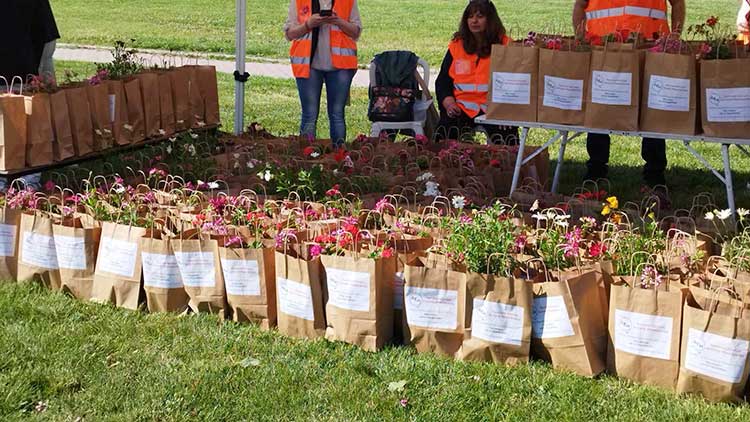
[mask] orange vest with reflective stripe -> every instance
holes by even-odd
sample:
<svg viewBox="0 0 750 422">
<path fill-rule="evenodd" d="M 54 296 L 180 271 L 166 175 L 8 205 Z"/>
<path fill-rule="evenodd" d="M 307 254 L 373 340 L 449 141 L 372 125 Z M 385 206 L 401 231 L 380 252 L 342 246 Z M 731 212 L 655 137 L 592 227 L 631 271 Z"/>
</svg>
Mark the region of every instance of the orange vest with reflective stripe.
<svg viewBox="0 0 750 422">
<path fill-rule="evenodd" d="M 590 35 L 603 36 L 624 30 L 639 33 L 648 39 L 653 39 L 655 34 L 664 34 L 670 32 L 667 16 L 667 0 L 590 0 L 586 9 L 586 30 Z"/>
<path fill-rule="evenodd" d="M 337 69 L 357 69 L 357 46 L 355 41 L 349 37 L 336 25 L 330 25 L 330 43 L 332 64 Z M 290 52 L 290 57 L 293 73 L 296 78 L 309 78 L 312 52 L 312 40 L 313 32 L 309 31 L 301 37 L 292 41 Z M 298 22 L 303 25 L 312 15 L 312 0 L 296 0 Z M 334 4 L 333 11 L 340 17 L 345 20 L 349 19 L 355 0 L 337 0 Z"/>
<path fill-rule="evenodd" d="M 449 74 L 454 83 L 453 93 L 459 107 L 463 110 L 465 114 L 472 118 L 476 117 L 481 111 L 486 112 L 488 85 L 490 74 L 490 57 L 480 57 L 476 54 L 468 54 L 464 49 L 462 39 L 451 41 L 448 48 L 453 59 Z M 503 36 L 502 44 L 506 45 L 511 41 L 507 36 Z"/>
</svg>

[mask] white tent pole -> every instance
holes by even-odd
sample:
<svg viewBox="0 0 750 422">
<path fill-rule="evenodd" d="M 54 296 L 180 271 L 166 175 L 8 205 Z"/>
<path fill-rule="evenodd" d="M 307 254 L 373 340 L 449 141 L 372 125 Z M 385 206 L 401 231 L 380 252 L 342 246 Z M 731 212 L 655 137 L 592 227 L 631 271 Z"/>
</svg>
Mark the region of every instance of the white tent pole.
<svg viewBox="0 0 750 422">
<path fill-rule="evenodd" d="M 248 76 L 246 72 L 246 41 L 247 37 L 246 28 L 246 4 L 247 0 L 236 0 L 236 39 L 235 50 L 236 56 L 235 87 L 235 102 L 234 133 L 237 135 L 241 134 L 244 130 L 245 83 Z"/>
</svg>

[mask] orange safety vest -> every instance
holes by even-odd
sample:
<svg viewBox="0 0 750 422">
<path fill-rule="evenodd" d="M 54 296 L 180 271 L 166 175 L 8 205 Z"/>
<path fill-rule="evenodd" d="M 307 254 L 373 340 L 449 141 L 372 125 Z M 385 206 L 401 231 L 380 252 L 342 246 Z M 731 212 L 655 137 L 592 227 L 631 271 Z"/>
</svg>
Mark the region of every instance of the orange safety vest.
<svg viewBox="0 0 750 422">
<path fill-rule="evenodd" d="M 624 30 L 632 32 L 638 32 L 648 39 L 654 38 L 653 34 L 664 34 L 670 32 L 667 16 L 667 0 L 589 0 L 586 10 L 586 30 L 590 35 L 603 36 Z"/>
<path fill-rule="evenodd" d="M 332 63 L 336 69 L 357 69 L 357 46 L 355 41 L 349 37 L 336 25 L 332 25 L 330 29 L 330 43 Z M 290 49 L 290 59 L 294 76 L 298 78 L 309 78 L 312 52 L 312 41 L 313 31 L 309 31 L 301 37 L 292 41 Z M 296 0 L 298 22 L 303 25 L 312 15 L 312 0 Z M 334 4 L 333 11 L 341 18 L 348 20 L 350 16 L 355 0 L 337 0 Z"/>
<path fill-rule="evenodd" d="M 453 59 L 449 74 L 454 83 L 453 94 L 459 107 L 463 110 L 465 114 L 472 118 L 476 117 L 481 111 L 486 113 L 487 105 L 488 84 L 490 73 L 490 57 L 480 57 L 476 54 L 468 54 L 464 49 L 462 40 L 458 39 L 450 42 L 448 49 Z M 510 38 L 503 36 L 502 44 L 506 45 L 510 42 Z"/>
</svg>

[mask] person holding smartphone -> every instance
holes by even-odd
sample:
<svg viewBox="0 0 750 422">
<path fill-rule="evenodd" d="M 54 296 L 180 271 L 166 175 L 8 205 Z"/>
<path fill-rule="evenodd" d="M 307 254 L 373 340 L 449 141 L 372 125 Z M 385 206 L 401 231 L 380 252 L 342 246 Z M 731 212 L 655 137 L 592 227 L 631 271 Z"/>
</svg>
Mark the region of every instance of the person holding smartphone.
<svg viewBox="0 0 750 422">
<path fill-rule="evenodd" d="M 291 41 L 290 56 L 293 73 L 296 79 L 302 111 L 299 135 L 316 137 L 322 87 L 325 82 L 327 98 L 331 140 L 336 147 L 346 141 L 345 109 L 352 81 L 357 69 L 357 43 L 362 27 L 357 0 L 291 0 L 287 20 L 283 28 L 286 38 Z"/>
</svg>

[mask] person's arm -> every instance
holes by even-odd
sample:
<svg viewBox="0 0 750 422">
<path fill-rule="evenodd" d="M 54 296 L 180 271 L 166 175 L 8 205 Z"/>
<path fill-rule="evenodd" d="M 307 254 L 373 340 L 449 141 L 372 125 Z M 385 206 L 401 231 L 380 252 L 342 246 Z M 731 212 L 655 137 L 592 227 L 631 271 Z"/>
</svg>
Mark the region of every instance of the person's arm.
<svg viewBox="0 0 750 422">
<path fill-rule="evenodd" d="M 357 23 L 344 19 L 340 17 L 334 13 L 331 17 L 323 18 L 325 21 L 324 23 L 335 25 L 339 27 L 346 35 L 356 41 L 359 37 L 361 32 L 361 23 Z M 357 13 L 356 17 L 359 17 L 358 12 Z M 354 10 L 351 12 L 354 13 Z"/>
<path fill-rule="evenodd" d="M 572 21 L 575 34 L 580 37 L 584 37 L 586 30 L 586 17 L 585 10 L 588 5 L 588 0 L 575 0 L 572 13 Z"/>
<path fill-rule="evenodd" d="M 671 29 L 673 33 L 681 33 L 683 29 L 686 16 L 686 5 L 685 0 L 670 0 L 671 8 Z"/>
<path fill-rule="evenodd" d="M 297 17 L 297 9 L 295 0 L 291 0 L 290 2 L 287 20 L 283 29 L 286 37 L 288 41 L 294 40 L 303 36 L 317 27 L 325 23 L 323 18 L 318 14 L 314 14 L 304 23 L 300 24 Z"/>
<path fill-rule="evenodd" d="M 447 51 L 442 63 L 441 68 L 435 83 L 436 94 L 440 108 L 445 110 L 449 116 L 454 117 L 460 114 L 460 109 L 456 103 L 453 90 L 454 86 L 454 81 L 449 72 L 453 62 L 453 58 L 449 50 Z"/>
</svg>

